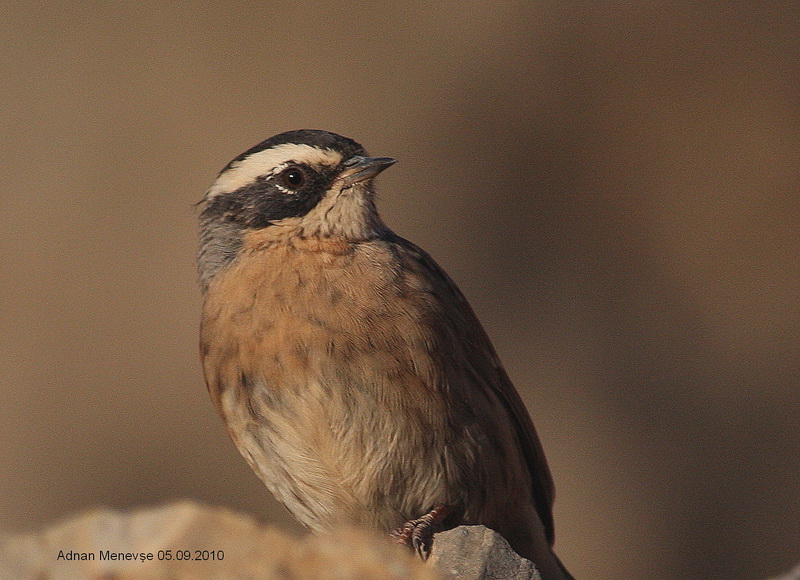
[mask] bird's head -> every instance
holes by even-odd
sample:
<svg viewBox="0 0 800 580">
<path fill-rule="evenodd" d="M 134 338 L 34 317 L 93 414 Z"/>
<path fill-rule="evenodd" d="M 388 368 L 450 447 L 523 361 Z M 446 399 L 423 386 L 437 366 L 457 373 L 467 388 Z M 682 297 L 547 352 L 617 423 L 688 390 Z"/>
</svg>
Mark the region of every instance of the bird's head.
<svg viewBox="0 0 800 580">
<path fill-rule="evenodd" d="M 260 143 L 235 158 L 222 170 L 202 201 L 199 265 L 201 282 L 204 287 L 219 270 L 235 258 L 247 234 L 268 228 L 274 233 L 311 238 L 337 237 L 350 242 L 365 241 L 381 235 L 386 229 L 375 208 L 373 178 L 395 162 L 392 158 L 368 156 L 360 144 L 338 134 L 317 130 L 297 130 L 279 134 Z"/>
</svg>

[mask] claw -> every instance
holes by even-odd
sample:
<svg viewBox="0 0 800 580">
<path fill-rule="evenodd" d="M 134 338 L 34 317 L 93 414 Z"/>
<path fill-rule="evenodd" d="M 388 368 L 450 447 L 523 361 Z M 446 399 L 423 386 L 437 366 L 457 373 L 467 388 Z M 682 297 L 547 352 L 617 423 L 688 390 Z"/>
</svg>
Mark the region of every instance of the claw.
<svg viewBox="0 0 800 580">
<path fill-rule="evenodd" d="M 434 532 L 440 531 L 442 521 L 453 512 L 453 507 L 444 505 L 439 505 L 418 519 L 408 521 L 390 533 L 390 537 L 395 543 L 411 548 L 424 562 L 430 556 Z"/>
</svg>

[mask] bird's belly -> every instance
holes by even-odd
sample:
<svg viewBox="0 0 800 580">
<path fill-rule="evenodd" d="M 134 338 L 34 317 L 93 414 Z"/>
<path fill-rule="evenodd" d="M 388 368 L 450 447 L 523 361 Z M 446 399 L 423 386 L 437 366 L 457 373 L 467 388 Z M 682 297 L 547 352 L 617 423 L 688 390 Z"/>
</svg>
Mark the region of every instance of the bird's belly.
<svg viewBox="0 0 800 580">
<path fill-rule="evenodd" d="M 491 436 L 492 430 L 508 422 L 494 420 L 486 409 L 498 407 L 484 389 L 473 388 L 462 366 L 453 366 L 445 347 L 435 297 L 420 280 L 400 287 L 393 268 L 375 266 L 389 261 L 384 255 L 326 256 L 313 268 L 298 265 L 292 252 L 261 255 L 258 269 L 242 260 L 209 291 L 204 313 L 204 365 L 209 389 L 235 443 L 259 477 L 302 523 L 319 530 L 347 522 L 389 530 L 441 504 L 463 505 L 473 521 L 480 521 L 491 484 L 516 485 L 508 480 L 508 437 Z M 239 287 L 246 271 L 256 270 L 263 276 Z"/>
<path fill-rule="evenodd" d="M 431 434 L 442 431 L 426 408 L 388 402 L 378 380 L 371 384 L 364 377 L 350 376 L 340 370 L 334 379 L 328 373 L 272 384 L 255 379 L 245 400 L 223 397 L 222 409 L 238 447 L 267 487 L 305 524 L 318 530 L 345 522 L 389 529 L 420 515 L 436 504 L 447 501 L 449 488 L 458 488 L 458 482 L 450 480 L 444 446 Z"/>
<path fill-rule="evenodd" d="M 356 338 L 350 326 L 316 312 L 261 324 L 261 329 L 239 344 L 242 371 L 236 379 L 242 388 L 222 390 L 220 410 L 240 451 L 274 495 L 288 507 L 301 522 L 315 529 L 325 529 L 346 521 L 389 530 L 428 511 L 432 506 L 452 500 L 449 490 L 464 488 L 458 468 L 465 462 L 452 457 L 454 447 L 447 442 L 447 408 L 427 365 L 424 349 L 377 330 L 367 342 Z"/>
</svg>

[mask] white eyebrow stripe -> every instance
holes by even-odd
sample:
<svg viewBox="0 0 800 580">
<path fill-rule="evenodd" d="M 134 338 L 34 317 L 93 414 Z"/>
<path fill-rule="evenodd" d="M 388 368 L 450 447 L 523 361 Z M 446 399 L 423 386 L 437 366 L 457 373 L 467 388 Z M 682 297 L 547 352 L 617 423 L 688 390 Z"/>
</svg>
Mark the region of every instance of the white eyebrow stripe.
<svg viewBox="0 0 800 580">
<path fill-rule="evenodd" d="M 309 145 L 287 143 L 254 153 L 235 163 L 221 174 L 208 190 L 207 199 L 220 195 L 232 192 L 256 181 L 257 177 L 269 175 L 278 167 L 291 161 L 313 165 L 337 165 L 343 161 L 342 154 L 330 149 L 323 149 Z"/>
</svg>

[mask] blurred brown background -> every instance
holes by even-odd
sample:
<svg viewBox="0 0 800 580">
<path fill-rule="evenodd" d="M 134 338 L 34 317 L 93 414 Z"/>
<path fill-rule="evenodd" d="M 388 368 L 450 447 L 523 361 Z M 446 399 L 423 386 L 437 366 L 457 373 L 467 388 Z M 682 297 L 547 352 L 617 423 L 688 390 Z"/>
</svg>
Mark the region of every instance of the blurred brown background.
<svg viewBox="0 0 800 580">
<path fill-rule="evenodd" d="M 402 160 L 379 179 L 383 216 L 396 231 L 428 249 L 460 284 L 484 322 L 535 419 L 557 480 L 557 551 L 578 578 L 758 578 L 787 569 L 800 557 L 800 70 L 800 20 L 796 3 L 457 2 L 436 0 L 414 3 L 308 2 L 50 2 L 0 6 L 0 120 L 2 124 L 0 384 L 0 530 L 29 530 L 99 504 L 116 507 L 142 506 L 187 497 L 241 509 L 298 529 L 241 460 L 212 409 L 200 373 L 196 343 L 199 302 L 194 269 L 196 203 L 226 161 L 265 137 L 293 128 L 325 128 L 356 138 L 373 153 Z"/>
</svg>

